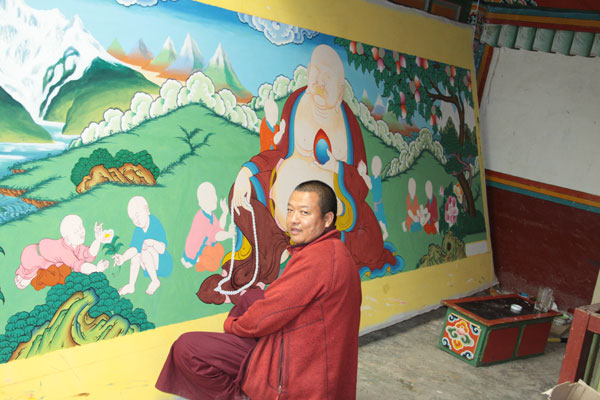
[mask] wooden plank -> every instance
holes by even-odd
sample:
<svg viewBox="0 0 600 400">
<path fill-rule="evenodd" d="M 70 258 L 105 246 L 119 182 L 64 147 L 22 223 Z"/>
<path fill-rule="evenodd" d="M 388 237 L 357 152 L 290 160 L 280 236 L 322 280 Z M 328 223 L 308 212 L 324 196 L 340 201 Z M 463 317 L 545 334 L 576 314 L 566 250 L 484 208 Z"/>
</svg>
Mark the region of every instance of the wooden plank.
<svg viewBox="0 0 600 400">
<path fill-rule="evenodd" d="M 592 382 L 592 378 L 596 363 L 597 363 L 598 349 L 598 341 L 599 335 L 595 333 L 593 336 L 589 354 L 585 370 L 583 379 L 586 383 L 590 384 Z"/>
<path fill-rule="evenodd" d="M 575 309 L 566 349 L 562 364 L 558 383 L 570 382 L 574 382 L 583 377 L 585 367 L 588 355 L 589 348 L 591 344 L 591 334 L 587 334 L 587 330 L 590 313 L 579 307 Z"/>
<path fill-rule="evenodd" d="M 592 332 L 595 333 L 599 333 L 600 335 L 600 314 L 594 313 L 589 313 L 589 318 L 588 323 L 587 330 Z"/>
</svg>

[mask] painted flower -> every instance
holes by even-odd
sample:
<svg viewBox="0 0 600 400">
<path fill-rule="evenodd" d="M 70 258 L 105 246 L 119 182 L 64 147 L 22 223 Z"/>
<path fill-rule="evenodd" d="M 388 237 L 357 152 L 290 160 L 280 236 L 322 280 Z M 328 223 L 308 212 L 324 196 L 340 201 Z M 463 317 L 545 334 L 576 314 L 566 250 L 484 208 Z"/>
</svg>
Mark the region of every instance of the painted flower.
<svg viewBox="0 0 600 400">
<path fill-rule="evenodd" d="M 469 329 L 467 323 L 464 321 L 460 321 L 460 322 L 456 324 L 457 332 L 458 334 L 463 336 L 468 334 L 469 333 Z"/>
<path fill-rule="evenodd" d="M 470 93 L 472 89 L 471 79 L 471 76 L 470 71 L 467 71 L 466 77 L 465 80 L 466 80 L 465 87 L 466 85 L 469 91 Z"/>
<path fill-rule="evenodd" d="M 103 243 L 111 243 L 113 239 L 114 235 L 114 231 L 113 229 L 110 229 L 102 231 L 100 242 Z"/>
<path fill-rule="evenodd" d="M 372 47 L 371 49 L 372 55 L 375 61 L 376 61 L 380 58 L 379 55 L 379 49 L 376 47 Z"/>
<path fill-rule="evenodd" d="M 358 44 L 357 42 L 357 52 L 360 56 L 361 55 L 364 53 L 364 48 L 363 44 L 359 42 Z"/>
<path fill-rule="evenodd" d="M 353 55 L 357 53 L 357 45 L 355 41 L 351 41 L 349 45 L 349 49 Z"/>
<path fill-rule="evenodd" d="M 463 199 L 464 193 L 462 188 L 459 183 L 456 183 L 453 188 L 453 191 L 456 196 L 460 205 L 461 204 L 463 203 Z"/>
<path fill-rule="evenodd" d="M 400 54 L 402 55 L 399 55 L 399 57 L 398 61 L 400 62 L 400 66 L 403 68 L 406 68 L 407 64 L 406 65 L 406 60 L 404 56 L 404 55 Z"/>
<path fill-rule="evenodd" d="M 405 105 L 403 103 L 401 106 L 401 115 L 402 119 L 406 119 L 407 115 L 407 109 Z"/>
<path fill-rule="evenodd" d="M 417 66 L 422 67 L 420 68 L 427 69 L 428 67 L 428 60 L 424 58 L 418 57 L 416 57 L 415 61 Z"/>
<path fill-rule="evenodd" d="M 453 196 L 449 196 L 446 202 L 445 207 L 445 220 L 448 224 L 450 227 L 456 223 L 458 214 L 457 199 Z"/>
<path fill-rule="evenodd" d="M 384 62 L 382 58 L 379 58 L 377 61 L 377 68 L 380 72 L 384 72 L 382 71 L 385 70 L 385 66 Z"/>
<path fill-rule="evenodd" d="M 416 75 L 415 74 L 414 80 L 415 88 L 418 90 L 420 88 L 421 84 L 420 78 Z"/>
<path fill-rule="evenodd" d="M 407 114 L 406 103 L 406 97 L 404 93 L 402 92 L 400 92 L 400 99 L 401 107 L 400 105 L 401 111 L 401 115 L 402 119 L 406 119 Z"/>
</svg>

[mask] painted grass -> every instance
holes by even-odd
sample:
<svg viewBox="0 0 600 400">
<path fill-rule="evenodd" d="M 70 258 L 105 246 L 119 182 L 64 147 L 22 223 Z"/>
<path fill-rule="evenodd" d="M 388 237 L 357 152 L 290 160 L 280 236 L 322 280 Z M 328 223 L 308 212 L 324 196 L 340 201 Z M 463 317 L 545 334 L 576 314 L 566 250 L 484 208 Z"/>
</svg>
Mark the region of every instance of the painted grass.
<svg viewBox="0 0 600 400">
<path fill-rule="evenodd" d="M 31 286 L 20 292 L 14 284 L 14 273 L 20 262 L 20 255 L 22 248 L 43 238 L 59 238 L 59 223 L 66 214 L 77 214 L 82 217 L 87 231 L 86 245 L 92 242 L 94 222 L 103 222 L 105 229 L 112 229 L 124 245 L 121 252 L 128 247 L 134 227 L 127 214 L 127 203 L 134 195 L 142 195 L 148 200 L 151 212 L 160 219 L 167 233 L 168 249 L 173 259 L 174 267 L 171 275 L 161 280 L 162 285 L 152 297 L 145 294 L 149 279 L 140 274 L 137 281 L 136 292 L 127 296 L 135 307 L 141 307 L 146 311 L 149 321 L 161 326 L 227 311 L 231 307 L 208 305 L 200 302 L 195 294 L 201 283 L 210 273 L 185 268 L 179 263 L 193 217 L 198 210 L 196 191 L 200 182 L 211 181 L 215 187 L 219 198 L 226 198 L 241 165 L 259 150 L 259 136 L 232 124 L 199 105 L 190 105 L 158 119 L 146 122 L 128 133 L 113 135 L 89 146 L 72 150 L 48 159 L 25 163 L 22 167 L 28 170 L 25 174 L 14 175 L 0 181 L 0 187 L 27 188 L 29 197 L 60 201 L 57 205 L 44 209 L 21 220 L 8 223 L 0 226 L 1 244 L 7 254 L 0 259 L 0 286 L 7 302 L 1 307 L 0 328 L 1 333 L 7 318 L 19 311 L 32 309 L 35 305 L 44 303 L 47 290 L 36 292 Z M 417 180 L 417 193 L 420 203 L 426 203 L 424 186 L 427 179 L 431 180 L 440 205 L 439 187 L 455 181 L 428 152 L 424 152 L 412 169 L 383 183 L 384 202 L 390 236 L 387 240 L 394 244 L 407 264 L 405 271 L 413 269 L 421 256 L 426 253 L 430 243 L 441 244 L 442 235 L 428 236 L 423 232 L 403 233 L 401 223 L 406 217 L 406 199 L 408 179 L 412 176 Z M 81 195 L 75 193 L 75 187 L 69 178 L 72 168 L 80 157 L 87 157 L 97 147 L 104 147 L 113 154 L 124 147 L 133 152 L 147 150 L 161 171 L 156 186 L 128 186 L 113 184 L 100 185 Z M 384 165 L 396 155 L 395 151 L 370 134 L 364 135 L 369 164 L 374 154 L 380 155 Z M 129 262 L 120 267 L 111 267 L 105 272 L 111 285 L 118 289 L 129 280 Z M 97 259 L 111 259 L 101 250 Z M 232 247 L 228 241 L 223 243 L 227 252 Z M 219 207 L 215 213 L 220 217 L 221 211 Z M 366 200 L 372 205 L 371 194 Z M 477 208 L 482 209 L 481 198 Z"/>
<path fill-rule="evenodd" d="M 0 142 L 29 143 L 45 143 L 52 142 L 51 136 L 42 128 L 35 123 L 27 111 L 4 90 L 0 87 Z"/>
</svg>

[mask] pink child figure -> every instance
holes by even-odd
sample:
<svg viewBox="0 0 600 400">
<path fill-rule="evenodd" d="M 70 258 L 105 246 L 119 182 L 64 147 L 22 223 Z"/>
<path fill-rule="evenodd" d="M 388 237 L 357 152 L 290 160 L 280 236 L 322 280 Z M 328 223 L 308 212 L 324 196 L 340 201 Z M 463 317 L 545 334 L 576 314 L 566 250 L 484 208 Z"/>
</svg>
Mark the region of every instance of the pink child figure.
<svg viewBox="0 0 600 400">
<path fill-rule="evenodd" d="M 228 213 L 227 202 L 225 198 L 221 199 L 219 203 L 222 211 L 221 217 L 217 220 L 216 216 L 214 212 L 217 207 L 217 196 L 216 191 L 212 183 L 208 182 L 203 182 L 198 186 L 197 193 L 198 204 L 200 208 L 194 217 L 189 233 L 186 240 L 184 253 L 181 259 L 181 263 L 188 269 L 196 265 L 198 270 L 204 269 L 215 270 L 220 266 L 221 259 L 224 253 L 224 248 L 219 242 L 232 237 L 234 231 L 228 232 L 224 230 Z M 215 268 L 208 266 L 203 267 L 198 264 L 199 258 L 211 247 L 218 248 L 217 252 L 222 256 L 214 263 Z M 231 224 L 230 228 L 235 227 Z M 214 264 L 209 261 L 208 264 Z"/>
<path fill-rule="evenodd" d="M 41 269 L 47 269 L 51 266 L 59 267 L 63 265 L 70 267 L 73 271 L 88 274 L 95 272 L 102 272 L 108 268 L 110 262 L 106 260 L 100 260 L 97 264 L 93 264 L 102 243 L 110 242 L 112 238 L 105 235 L 101 224 L 95 223 L 94 231 L 95 239 L 89 247 L 84 245 L 86 231 L 81 218 L 77 215 L 72 214 L 64 217 L 60 225 L 61 239 L 42 239 L 39 243 L 26 246 L 21 253 L 21 264 L 15 274 L 15 284 L 20 289 L 26 288 Z"/>
<path fill-rule="evenodd" d="M 261 122 L 260 131 L 260 152 L 275 149 L 281 138 L 285 130 L 286 124 L 284 119 L 278 126 L 276 123 L 278 119 L 279 112 L 278 107 L 274 100 L 269 98 L 265 103 L 264 108 L 265 115 Z"/>
</svg>

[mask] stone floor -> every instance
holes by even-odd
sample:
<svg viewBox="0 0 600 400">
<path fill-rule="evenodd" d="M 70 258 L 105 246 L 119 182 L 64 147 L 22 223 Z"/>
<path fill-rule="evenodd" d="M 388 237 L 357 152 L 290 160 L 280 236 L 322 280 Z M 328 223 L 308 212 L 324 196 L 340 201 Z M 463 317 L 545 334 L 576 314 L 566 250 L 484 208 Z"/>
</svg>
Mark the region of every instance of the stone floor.
<svg viewBox="0 0 600 400">
<path fill-rule="evenodd" d="M 446 308 L 442 307 L 436 310 L 423 314 L 381 330 L 364 335 L 360 339 L 357 399 L 361 400 L 400 399 L 421 399 L 426 400 L 481 399 L 492 400 L 521 399 L 542 400 L 548 397 L 541 393 L 552 388 L 557 383 L 566 344 L 549 342 L 543 355 L 482 367 L 474 367 L 440 349 L 438 343 L 445 317 Z"/>
</svg>

